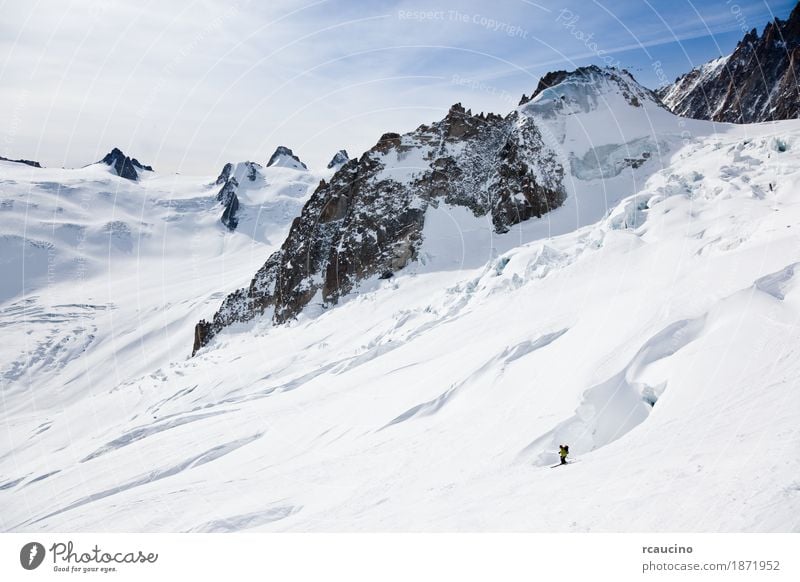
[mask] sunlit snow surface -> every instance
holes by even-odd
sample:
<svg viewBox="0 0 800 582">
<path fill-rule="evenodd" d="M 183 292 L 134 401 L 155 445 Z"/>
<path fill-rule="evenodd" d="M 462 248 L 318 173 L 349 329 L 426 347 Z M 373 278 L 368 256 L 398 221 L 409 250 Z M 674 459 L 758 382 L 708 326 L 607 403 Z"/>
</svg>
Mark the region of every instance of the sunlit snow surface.
<svg viewBox="0 0 800 582">
<path fill-rule="evenodd" d="M 592 109 L 541 120 L 547 139 L 569 165 L 594 150 L 602 177 L 567 175 L 568 203 L 553 213 L 497 236 L 488 220 L 443 204 L 427 213 L 421 259 L 389 280 L 369 280 L 334 309 L 312 304 L 294 323 L 274 328 L 266 320 L 227 330 L 190 360 L 193 323 L 213 314 L 224 294 L 247 283 L 282 238 L 315 183 L 312 175 L 287 168 L 263 168 L 264 183 L 243 197 L 243 219 L 233 235 L 221 225 L 212 179 L 156 175 L 133 185 L 95 166 L 80 170 L 48 170 L 0 162 L 0 301 L 2 401 L 0 464 L 0 528 L 9 531 L 285 531 L 401 530 L 662 531 L 800 531 L 800 121 L 734 127 L 681 120 L 652 105 L 632 110 L 610 94 Z M 643 165 L 619 169 L 605 153 L 644 139 L 658 150 Z M 569 443 L 575 465 L 550 470 L 561 442 Z"/>
</svg>

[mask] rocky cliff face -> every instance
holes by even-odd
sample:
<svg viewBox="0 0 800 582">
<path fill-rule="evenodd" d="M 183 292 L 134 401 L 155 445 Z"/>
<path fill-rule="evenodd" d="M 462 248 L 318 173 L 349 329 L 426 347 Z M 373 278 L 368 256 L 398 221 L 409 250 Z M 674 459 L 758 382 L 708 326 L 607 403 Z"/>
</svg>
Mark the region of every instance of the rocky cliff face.
<svg viewBox="0 0 800 582">
<path fill-rule="evenodd" d="M 0 161 L 4 161 L 28 165 L 32 167 L 40 168 L 42 167 L 40 163 L 35 161 L 22 159 L 15 159 L 17 160 L 7 158 L 0 156 Z"/>
<path fill-rule="evenodd" d="M 674 83 L 659 90 L 658 94 L 666 105 L 676 114 L 690 118 L 739 123 L 746 123 L 797 118 L 800 113 L 800 89 L 797 82 L 800 77 L 800 4 L 797 4 L 787 21 L 776 19 L 766 26 L 760 37 L 754 28 L 740 41 L 732 54 L 705 64 L 676 79 Z"/>
<path fill-rule="evenodd" d="M 277 166 L 278 167 L 287 167 L 302 170 L 307 170 L 307 166 L 293 153 L 291 149 L 284 146 L 278 146 L 270 158 L 267 164 L 267 167 Z"/>
<path fill-rule="evenodd" d="M 237 194 L 241 180 L 247 180 L 254 183 L 258 176 L 258 170 L 262 167 L 258 164 L 249 161 L 236 164 L 226 163 L 214 184 L 222 186 L 216 197 L 224 209 L 220 220 L 231 232 L 237 228 L 239 220 L 237 214 L 240 204 Z"/>
<path fill-rule="evenodd" d="M 138 171 L 146 170 L 147 171 L 154 171 L 151 166 L 144 165 L 134 158 L 130 158 L 117 148 L 113 148 L 99 163 L 103 163 L 110 166 L 119 177 L 135 181 L 140 177 Z"/>
<path fill-rule="evenodd" d="M 505 117 L 492 114 L 473 115 L 459 104 L 453 106 L 444 119 L 404 135 L 387 133 L 359 159 L 348 160 L 328 182 L 321 182 L 294 222 L 285 241 L 256 274 L 249 286 L 229 295 L 211 321 L 200 321 L 195 329 L 194 353 L 226 326 L 263 315 L 280 324 L 298 315 L 312 299 L 331 306 L 366 278 L 391 276 L 417 258 L 427 208 L 442 203 L 469 208 L 476 216 L 490 215 L 496 232 L 504 232 L 513 224 L 541 215 L 560 206 L 564 202 L 563 171 L 554 152 L 547 147 L 532 119 L 515 111 Z"/>
<path fill-rule="evenodd" d="M 346 150 L 342 149 L 335 154 L 327 165 L 328 169 L 338 168 L 346 163 L 350 159 Z"/>
</svg>

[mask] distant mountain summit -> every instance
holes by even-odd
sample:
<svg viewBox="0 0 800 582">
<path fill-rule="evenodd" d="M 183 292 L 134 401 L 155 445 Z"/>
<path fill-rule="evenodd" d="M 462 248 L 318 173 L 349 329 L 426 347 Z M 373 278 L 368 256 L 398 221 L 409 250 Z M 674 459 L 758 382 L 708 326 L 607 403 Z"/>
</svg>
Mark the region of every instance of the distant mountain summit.
<svg viewBox="0 0 800 582">
<path fill-rule="evenodd" d="M 252 182 L 256 179 L 257 165 L 251 162 L 243 162 L 245 172 L 241 171 L 237 172 L 235 170 L 239 169 L 242 164 L 238 164 L 226 163 L 214 184 L 222 186 L 216 197 L 217 201 L 222 205 L 224 209 L 220 220 L 230 231 L 234 231 L 238 225 L 238 218 L 237 213 L 240 205 L 237 193 L 239 186 L 239 180 L 244 172 Z M 234 175 L 239 173 L 239 179 Z"/>
<path fill-rule="evenodd" d="M 698 119 L 738 123 L 747 123 L 796 118 L 800 115 L 800 88 L 797 83 L 800 78 L 800 4 L 797 4 L 787 20 L 776 19 L 768 24 L 760 36 L 754 28 L 739 42 L 731 55 L 713 60 L 676 79 L 674 83 L 658 90 L 658 94 L 668 108 L 678 115 Z"/>
<path fill-rule="evenodd" d="M 297 317 L 311 303 L 330 308 L 368 279 L 387 279 L 424 257 L 427 219 L 441 205 L 482 218 L 497 236 L 509 232 L 514 225 L 543 216 L 562 206 L 566 199 L 565 174 L 580 180 L 610 179 L 627 169 L 638 169 L 666 146 L 651 134 L 657 124 L 677 127 L 671 114 L 652 91 L 641 86 L 627 71 L 593 66 L 545 75 L 531 98 L 506 115 L 475 113 L 456 103 L 441 120 L 404 134 L 385 133 L 369 151 L 342 164 L 329 180 L 322 180 L 294 221 L 280 249 L 273 253 L 256 273 L 249 285 L 227 296 L 211 320 L 202 320 L 196 325 L 193 353 L 209 343 L 214 336 L 230 325 L 264 316 L 279 325 Z M 279 149 L 269 163 L 287 163 L 294 157 Z M 581 127 L 580 140 L 572 130 Z"/>
<path fill-rule="evenodd" d="M 337 152 L 332 158 L 326 167 L 329 169 L 335 168 L 344 164 L 350 159 L 346 150 L 342 149 Z"/>
<path fill-rule="evenodd" d="M 128 157 L 119 149 L 115 147 L 99 162 L 110 166 L 117 175 L 123 178 L 135 181 L 140 177 L 138 171 L 154 171 L 151 166 L 141 164 L 137 159 Z"/>
<path fill-rule="evenodd" d="M 541 78 L 536 89 L 530 98 L 523 96 L 520 105 L 525 105 L 534 113 L 550 119 L 557 114 L 589 113 L 599 108 L 605 108 L 610 104 L 608 98 L 612 95 L 620 96 L 630 106 L 641 109 L 645 104 L 663 109 L 663 105 L 655 92 L 640 85 L 628 71 L 591 65 L 571 71 L 557 71 L 548 73 Z"/>
<path fill-rule="evenodd" d="M 40 163 L 35 161 L 22 159 L 15 159 L 17 160 L 7 158 L 0 156 L 0 161 L 4 161 L 23 164 L 33 167 L 40 168 L 42 167 Z"/>
<path fill-rule="evenodd" d="M 238 213 L 240 205 L 238 190 L 242 184 L 256 182 L 259 176 L 260 164 L 248 161 L 238 163 L 226 163 L 214 184 L 222 186 L 217 195 L 216 199 L 224 209 L 220 220 L 231 232 L 237 228 L 239 221 Z"/>
<path fill-rule="evenodd" d="M 267 167 L 286 167 L 301 170 L 308 170 L 307 166 L 292 152 L 292 150 L 284 146 L 278 146 L 270 158 L 267 164 Z"/>
<path fill-rule="evenodd" d="M 228 296 L 212 320 L 199 322 L 195 329 L 194 353 L 226 326 L 268 314 L 277 325 L 296 317 L 316 295 L 326 305 L 332 305 L 369 277 L 387 278 L 419 258 L 427 208 L 445 204 L 466 208 L 476 216 L 487 216 L 497 233 L 506 232 L 512 225 L 544 214 L 560 206 L 566 198 L 562 168 L 555 153 L 547 146 L 532 118 L 514 111 L 504 117 L 493 114 L 475 114 L 456 103 L 442 120 L 405 134 L 385 133 L 372 148 L 357 159 L 346 160 L 327 183 L 323 179 L 293 224 L 286 240 L 255 275 L 249 286 Z M 279 149 L 269 163 L 286 163 L 294 157 Z"/>
</svg>

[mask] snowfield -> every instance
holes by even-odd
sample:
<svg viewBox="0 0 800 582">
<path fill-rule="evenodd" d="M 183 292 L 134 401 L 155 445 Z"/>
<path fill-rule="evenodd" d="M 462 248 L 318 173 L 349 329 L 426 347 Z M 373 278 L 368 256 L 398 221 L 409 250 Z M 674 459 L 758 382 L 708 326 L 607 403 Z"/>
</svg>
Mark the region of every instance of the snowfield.
<svg viewBox="0 0 800 582">
<path fill-rule="evenodd" d="M 212 178 L 155 175 L 133 185 L 100 169 L 50 170 L 0 162 L 0 247 L 4 273 L 0 293 L 3 446 L 0 450 L 0 527 L 6 531 L 800 531 L 800 120 L 735 127 L 680 119 L 650 103 L 632 110 L 611 89 L 584 107 L 547 116 L 547 95 L 519 109 L 535 117 L 565 162 L 568 199 L 562 208 L 497 236 L 489 218 L 442 205 L 427 212 L 422 259 L 388 280 L 370 280 L 333 309 L 314 304 L 297 320 L 276 328 L 264 320 L 226 330 L 194 358 L 189 358 L 195 321 L 212 314 L 224 294 L 244 284 L 279 244 L 318 176 L 291 168 L 263 168 L 264 182 L 240 197 L 244 208 L 239 228 L 231 234 L 220 223 Z M 552 469 L 560 442 L 569 444 L 574 464 Z"/>
</svg>

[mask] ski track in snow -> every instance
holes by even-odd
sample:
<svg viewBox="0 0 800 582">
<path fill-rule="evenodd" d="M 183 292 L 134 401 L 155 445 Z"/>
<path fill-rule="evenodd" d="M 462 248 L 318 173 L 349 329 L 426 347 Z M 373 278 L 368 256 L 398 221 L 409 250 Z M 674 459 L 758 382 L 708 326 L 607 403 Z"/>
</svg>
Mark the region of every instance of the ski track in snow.
<svg viewBox="0 0 800 582">
<path fill-rule="evenodd" d="M 190 469 L 209 463 L 242 447 L 262 437 L 264 433 L 258 433 L 248 437 L 216 446 L 202 453 L 189 458 L 176 465 L 152 471 L 145 475 L 123 484 L 82 498 L 64 507 L 31 521 L 30 526 L 60 514 L 122 492 L 158 481 L 178 474 Z"/>
<path fill-rule="evenodd" d="M 202 524 L 187 531 L 195 533 L 215 533 L 236 532 L 264 525 L 284 519 L 301 510 L 303 508 L 290 505 L 271 507 L 267 509 L 210 521 Z"/>
<path fill-rule="evenodd" d="M 235 411 L 235 410 L 224 410 L 175 418 L 148 426 L 140 427 L 133 429 L 114 439 L 92 453 L 80 460 L 81 463 L 89 461 L 109 452 L 114 451 L 148 437 L 189 423 Z"/>
<path fill-rule="evenodd" d="M 466 383 L 470 382 L 479 381 L 481 376 L 499 364 L 504 368 L 506 364 L 510 363 L 552 343 L 569 330 L 564 329 L 552 333 L 546 334 L 532 341 L 525 341 L 510 348 L 506 348 L 503 352 L 488 361 L 482 366 L 469 375 L 468 378 L 452 386 L 446 391 L 434 399 L 415 406 L 395 418 L 378 430 L 382 430 L 396 424 L 415 418 L 433 415 L 447 404 Z"/>
</svg>

